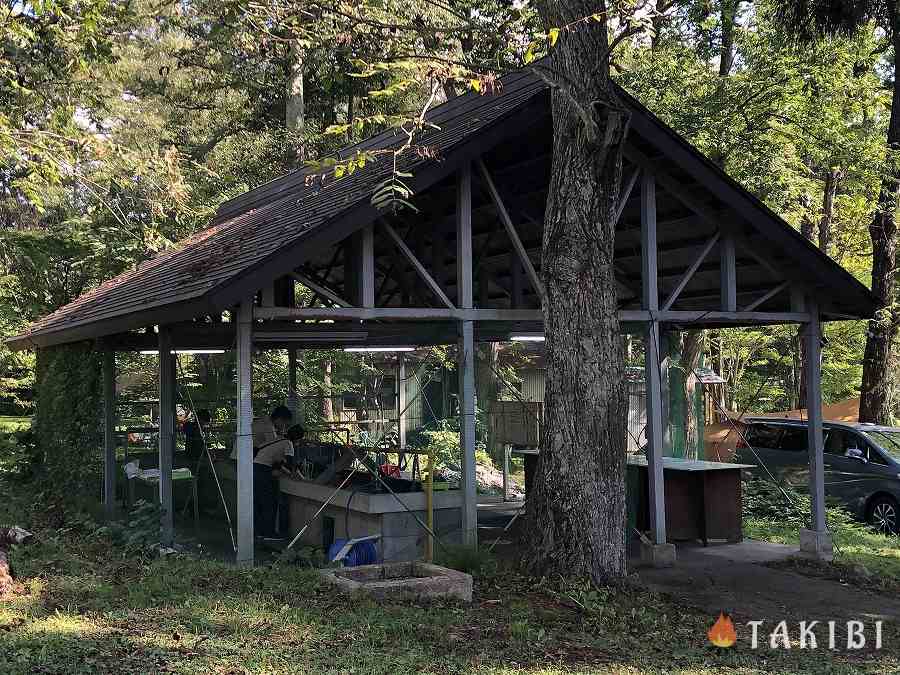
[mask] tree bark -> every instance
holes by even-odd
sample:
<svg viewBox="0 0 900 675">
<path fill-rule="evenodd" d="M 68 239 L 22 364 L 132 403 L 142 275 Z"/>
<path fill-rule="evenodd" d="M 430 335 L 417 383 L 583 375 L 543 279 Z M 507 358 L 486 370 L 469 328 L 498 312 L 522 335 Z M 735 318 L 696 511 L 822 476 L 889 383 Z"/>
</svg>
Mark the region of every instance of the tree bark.
<svg viewBox="0 0 900 675">
<path fill-rule="evenodd" d="M 683 382 L 684 410 L 685 425 L 684 429 L 685 457 L 691 459 L 702 459 L 702 444 L 699 435 L 699 416 L 695 401 L 698 381 L 695 372 L 698 366 L 704 340 L 702 330 L 683 331 L 680 336 L 681 342 L 680 348 L 681 358 L 681 365 L 684 371 Z"/>
<path fill-rule="evenodd" d="M 305 160 L 305 140 L 303 136 L 305 129 L 305 117 L 304 56 L 302 48 L 293 42 L 289 49 L 285 104 L 285 125 L 288 130 L 296 132 L 298 139 L 295 156 L 295 164 L 298 168 Z"/>
<path fill-rule="evenodd" d="M 326 422 L 332 422 L 334 419 L 334 411 L 332 395 L 332 361 L 326 361 L 323 366 L 323 391 L 324 395 L 322 403 L 322 411 L 323 417 Z"/>
<path fill-rule="evenodd" d="M 724 337 L 721 329 L 717 334 L 716 344 L 717 348 L 717 357 L 715 362 L 717 367 L 717 374 L 727 381 L 725 364 L 724 343 Z M 726 394 L 727 382 L 718 386 L 720 415 L 722 410 L 726 411 L 730 409 L 727 404 Z M 712 344 L 712 340 L 709 342 Z"/>
<path fill-rule="evenodd" d="M 890 424 L 892 413 L 889 393 L 894 379 L 892 368 L 892 348 L 897 329 L 897 317 L 895 308 L 896 284 L 895 280 L 897 231 L 896 214 L 900 184 L 900 171 L 894 163 L 882 179 L 876 212 L 868 228 L 873 245 L 872 290 L 878 301 L 878 310 L 874 319 L 869 322 L 864 356 L 859 415 L 859 422 Z M 887 137 L 887 146 L 893 153 L 900 149 L 900 58 L 895 58 L 892 104 Z M 900 54 L 900 24 L 895 3 L 888 3 L 890 8 L 894 54 Z"/>
<path fill-rule="evenodd" d="M 496 447 L 494 440 L 494 429 L 490 412 L 493 403 L 497 401 L 501 386 L 497 374 L 499 367 L 499 349 L 500 343 L 490 342 L 476 346 L 476 395 L 478 406 L 485 414 L 488 453 L 496 465 L 502 468 L 503 447 Z"/>
<path fill-rule="evenodd" d="M 734 35 L 735 23 L 739 0 L 721 0 L 720 12 L 721 34 L 719 73 L 720 77 L 725 77 L 730 74 L 734 60 Z"/>
<path fill-rule="evenodd" d="M 669 17 L 665 15 L 672 7 L 675 4 L 675 0 L 657 0 L 656 4 L 655 11 L 651 17 L 652 33 L 650 40 L 651 51 L 656 51 L 659 45 L 660 35 L 664 26 L 668 21 Z"/>
<path fill-rule="evenodd" d="M 816 234 L 818 239 L 818 246 L 827 256 L 832 234 L 832 225 L 834 217 L 834 203 L 838 186 L 843 174 L 839 168 L 831 167 L 824 175 L 824 183 L 822 201 L 822 213 L 818 223 L 814 222 L 810 213 L 809 199 L 805 198 L 801 201 L 804 211 L 801 221 L 800 230 L 802 235 L 811 242 L 816 241 Z M 794 379 L 797 389 L 797 400 L 796 407 L 801 408 L 805 406 L 807 386 L 805 362 L 806 358 L 805 352 L 806 344 L 803 338 L 804 327 L 798 325 L 794 363 Z"/>
<path fill-rule="evenodd" d="M 806 390 L 805 346 L 805 342 L 803 338 L 804 326 L 802 325 L 797 328 L 796 338 L 794 342 L 796 346 L 794 360 L 794 381 L 796 385 L 797 408 L 805 408 Z M 811 201 L 805 194 L 801 201 L 804 211 L 801 218 L 800 229 L 801 234 L 808 240 L 814 242 L 816 234 L 816 224 L 810 212 L 812 208 Z"/>
<path fill-rule="evenodd" d="M 832 236 L 832 226 L 834 215 L 834 202 L 839 184 L 843 174 L 840 168 L 831 167 L 825 175 L 825 180 L 823 196 L 823 205 L 822 216 L 819 223 L 818 232 L 818 246 L 824 253 L 828 254 Z"/>
<path fill-rule="evenodd" d="M 599 584 L 625 576 L 625 496 L 626 400 L 622 344 L 617 317 L 616 285 L 613 268 L 614 212 L 619 199 L 622 170 L 622 156 L 629 116 L 610 88 L 606 23 L 591 21 L 562 31 L 547 63 L 538 70 L 551 83 L 554 138 L 551 176 L 545 215 L 541 274 L 545 290 L 542 302 L 546 340 L 547 377 L 541 451 L 529 501 L 527 537 L 532 571 L 588 578 Z M 593 13 L 606 17 L 606 2 L 543 0 L 536 5 L 546 30 L 563 27 Z"/>
</svg>

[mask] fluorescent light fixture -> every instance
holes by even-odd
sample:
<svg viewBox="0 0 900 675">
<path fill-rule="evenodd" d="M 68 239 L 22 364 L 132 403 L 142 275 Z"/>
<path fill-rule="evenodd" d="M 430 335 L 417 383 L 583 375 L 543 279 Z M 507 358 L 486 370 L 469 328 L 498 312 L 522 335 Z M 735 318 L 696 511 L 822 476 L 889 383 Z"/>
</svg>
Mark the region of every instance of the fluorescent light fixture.
<svg viewBox="0 0 900 675">
<path fill-rule="evenodd" d="M 416 347 L 412 346 L 361 346 L 357 347 L 345 347 L 343 351 L 348 352 L 410 352 L 415 351 Z"/>
<path fill-rule="evenodd" d="M 225 354 L 225 349 L 186 349 L 184 350 L 171 350 L 170 354 L 186 354 L 190 355 L 213 354 Z M 141 350 L 139 353 L 143 355 L 155 355 L 159 353 L 158 350 Z"/>
<path fill-rule="evenodd" d="M 543 342 L 545 339 L 545 335 L 537 333 L 532 333 L 528 334 L 525 333 L 521 334 L 515 334 L 510 336 L 510 340 L 520 342 Z"/>
</svg>

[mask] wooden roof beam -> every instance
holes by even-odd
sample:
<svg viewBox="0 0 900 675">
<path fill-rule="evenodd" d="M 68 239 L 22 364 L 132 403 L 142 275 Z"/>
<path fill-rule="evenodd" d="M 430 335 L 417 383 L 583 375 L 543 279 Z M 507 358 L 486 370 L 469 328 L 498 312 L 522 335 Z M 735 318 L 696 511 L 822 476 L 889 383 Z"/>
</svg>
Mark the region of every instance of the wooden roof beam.
<svg viewBox="0 0 900 675">
<path fill-rule="evenodd" d="M 664 311 L 669 310 L 676 301 L 679 295 L 684 289 L 690 281 L 711 250 L 718 242 L 720 235 L 717 231 L 707 242 L 701 251 L 679 280 L 662 305 Z"/>
<path fill-rule="evenodd" d="M 499 192 L 483 160 L 479 158 L 476 163 L 496 209 L 499 217 L 510 239 L 512 246 L 520 261 L 532 286 L 539 295 L 543 297 L 544 291 L 542 283 L 510 217 Z"/>
<path fill-rule="evenodd" d="M 290 276 L 317 295 L 330 301 L 339 307 L 347 307 L 352 304 L 330 288 L 324 283 L 314 278 L 312 275 L 298 271 L 291 274 Z"/>
<path fill-rule="evenodd" d="M 455 307 L 436 281 L 428 272 L 424 266 L 392 226 L 383 219 L 379 219 L 379 224 L 382 228 L 394 242 L 399 250 L 411 265 L 419 276 L 439 300 L 447 307 L 452 309 Z"/>
</svg>

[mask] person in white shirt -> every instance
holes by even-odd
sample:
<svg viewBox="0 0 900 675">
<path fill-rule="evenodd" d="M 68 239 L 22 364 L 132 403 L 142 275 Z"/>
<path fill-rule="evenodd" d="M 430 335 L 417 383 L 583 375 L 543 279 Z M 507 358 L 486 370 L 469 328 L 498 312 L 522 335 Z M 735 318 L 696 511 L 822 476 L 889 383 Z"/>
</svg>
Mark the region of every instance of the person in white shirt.
<svg viewBox="0 0 900 675">
<path fill-rule="evenodd" d="M 283 436 L 293 418 L 291 411 L 285 406 L 279 406 L 274 409 L 269 418 L 258 418 L 253 421 L 254 481 L 254 531 L 257 537 L 271 538 L 275 536 L 276 521 L 278 509 L 278 486 L 277 482 L 281 467 L 288 457 L 292 457 L 294 452 L 293 443 Z"/>
</svg>

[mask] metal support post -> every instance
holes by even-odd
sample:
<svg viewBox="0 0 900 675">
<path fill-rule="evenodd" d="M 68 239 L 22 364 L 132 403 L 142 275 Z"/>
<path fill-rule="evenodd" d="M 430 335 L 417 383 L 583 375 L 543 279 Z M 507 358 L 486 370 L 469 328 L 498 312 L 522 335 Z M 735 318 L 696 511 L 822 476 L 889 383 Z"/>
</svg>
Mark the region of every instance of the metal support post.
<svg viewBox="0 0 900 675">
<path fill-rule="evenodd" d="M 458 350 L 458 391 L 460 407 L 460 449 L 462 456 L 462 482 L 464 502 L 462 522 L 464 543 L 471 546 L 477 546 L 477 502 L 475 460 L 475 409 L 474 322 L 465 320 L 458 322 L 459 335 Z M 457 174 L 456 236 L 457 248 L 457 306 L 466 309 L 474 307 L 472 257 L 472 220 L 471 165 L 465 164 Z"/>
<path fill-rule="evenodd" d="M 116 436 L 115 431 L 116 421 L 115 352 L 107 348 L 103 353 L 103 389 L 104 411 L 104 468 L 103 495 L 104 513 L 107 518 L 113 517 L 115 513 L 117 475 L 116 458 Z"/>
<path fill-rule="evenodd" d="M 174 356 L 172 352 L 172 342 L 169 330 L 166 326 L 160 326 L 158 335 L 159 347 L 159 388 L 160 400 L 159 423 L 159 497 L 161 513 L 161 526 L 160 543 L 164 546 L 172 546 L 174 539 L 174 519 L 172 474 L 175 438 L 174 393 L 175 385 L 174 376 Z"/>
<path fill-rule="evenodd" d="M 252 412 L 252 303 L 247 300 L 241 303 L 237 313 L 237 333 L 236 337 L 237 359 L 237 473 L 237 536 L 238 540 L 237 563 L 244 566 L 252 566 L 254 561 L 254 517 L 253 475 Z"/>
<path fill-rule="evenodd" d="M 645 383 L 647 402 L 647 464 L 651 543 L 642 550 L 642 557 L 656 566 L 672 565 L 675 557 L 674 546 L 667 543 L 666 531 L 663 459 L 664 451 L 662 387 L 661 376 L 661 338 L 658 322 L 652 318 L 659 309 L 657 257 L 656 182 L 654 175 L 645 170 L 641 177 L 641 202 L 642 292 L 642 308 L 650 312 L 651 318 L 645 336 Z"/>
<path fill-rule="evenodd" d="M 818 307 L 814 299 L 808 297 L 807 302 L 811 320 L 804 328 L 803 337 L 805 344 L 806 357 L 805 362 L 807 389 L 808 447 L 810 472 L 809 477 L 809 488 L 811 499 L 810 530 L 801 530 L 800 539 L 801 551 L 820 559 L 829 560 L 833 559 L 833 544 L 831 535 L 827 529 L 825 514 L 824 468 L 824 448 L 822 418 L 821 377 L 821 342 L 822 338 L 820 318 Z"/>
<path fill-rule="evenodd" d="M 406 427 L 407 407 L 406 372 L 406 363 L 404 354 L 400 353 L 398 356 L 397 375 L 397 406 L 398 428 L 398 444 L 401 449 L 406 447 Z M 419 393 L 424 396 L 424 391 Z"/>
<path fill-rule="evenodd" d="M 464 502 L 463 509 L 463 539 L 465 544 L 472 546 L 477 545 L 477 507 L 475 449 L 475 390 L 474 367 L 474 324 L 469 320 L 460 323 L 460 337 L 458 347 L 458 360 L 460 415 L 460 448 L 462 456 L 462 477 Z"/>
<path fill-rule="evenodd" d="M 503 444 L 503 501 L 509 501 L 509 463 L 511 446 L 507 444 Z"/>
</svg>

